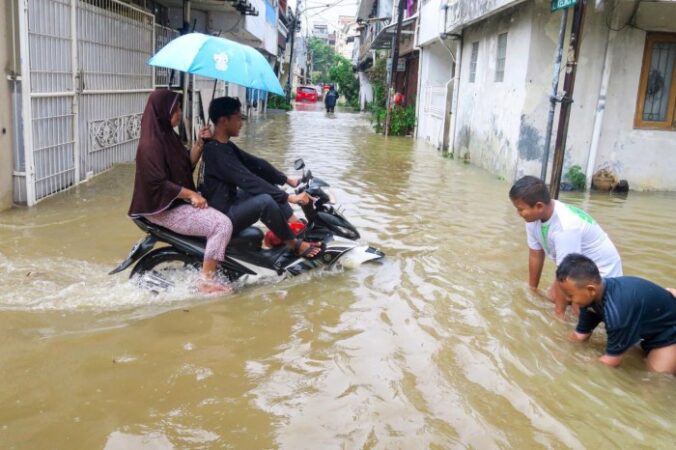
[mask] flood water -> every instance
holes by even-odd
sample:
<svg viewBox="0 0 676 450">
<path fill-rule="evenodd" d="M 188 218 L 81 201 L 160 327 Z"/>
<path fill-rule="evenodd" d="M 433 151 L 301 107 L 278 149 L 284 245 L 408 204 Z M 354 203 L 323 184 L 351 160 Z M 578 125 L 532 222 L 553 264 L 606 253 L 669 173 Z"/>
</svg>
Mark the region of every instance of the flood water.
<svg viewBox="0 0 676 450">
<path fill-rule="evenodd" d="M 198 298 L 186 286 L 158 295 L 140 291 L 127 280 L 128 273 L 106 276 L 143 234 L 126 217 L 133 179 L 133 165 L 122 165 L 70 191 L 41 202 L 37 207 L 0 212 L 0 449 L 197 449 L 230 448 L 263 449 L 627 448 L 672 448 L 676 435 L 676 380 L 645 372 L 640 353 L 628 356 L 620 369 L 608 369 L 595 361 L 604 349 L 605 332 L 596 333 L 590 345 L 573 345 L 564 338 L 575 322 L 554 320 L 552 306 L 527 289 L 527 251 L 524 226 L 507 197 L 509 183 L 473 166 L 442 158 L 434 148 L 405 138 L 374 136 L 366 116 L 339 112 L 333 119 L 307 106 L 302 110 L 249 122 L 237 144 L 290 172 L 294 160 L 301 156 L 315 175 L 329 181 L 348 218 L 361 230 L 363 240 L 387 253 L 383 263 L 337 273 L 316 275 L 246 288 L 227 298 Z M 663 285 L 676 285 L 676 195 L 631 193 L 626 199 L 600 194 L 562 195 L 562 199 L 588 210 L 611 236 L 622 254 L 626 274 L 643 276 Z M 546 263 L 543 287 L 553 279 L 553 264 Z"/>
</svg>

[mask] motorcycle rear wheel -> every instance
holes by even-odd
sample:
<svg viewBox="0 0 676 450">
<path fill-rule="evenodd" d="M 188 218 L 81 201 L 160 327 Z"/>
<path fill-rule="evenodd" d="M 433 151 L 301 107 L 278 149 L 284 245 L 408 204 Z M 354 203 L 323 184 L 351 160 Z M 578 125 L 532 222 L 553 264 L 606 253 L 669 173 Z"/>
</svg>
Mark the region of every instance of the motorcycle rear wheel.
<svg viewBox="0 0 676 450">
<path fill-rule="evenodd" d="M 174 249 L 165 247 L 156 249 L 143 256 L 135 266 L 131 272 L 130 277 L 140 276 L 148 272 L 165 273 L 175 271 L 184 270 L 191 268 L 199 270 L 202 265 L 202 261 L 195 257 L 179 252 Z"/>
</svg>

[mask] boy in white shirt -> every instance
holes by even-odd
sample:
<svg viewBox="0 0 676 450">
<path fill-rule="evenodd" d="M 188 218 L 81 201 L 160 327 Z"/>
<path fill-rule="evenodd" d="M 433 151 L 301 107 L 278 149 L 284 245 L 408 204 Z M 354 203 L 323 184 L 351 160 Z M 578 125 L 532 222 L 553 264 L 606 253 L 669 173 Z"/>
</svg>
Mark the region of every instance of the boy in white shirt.
<svg viewBox="0 0 676 450">
<path fill-rule="evenodd" d="M 594 219 L 581 209 L 552 199 L 544 182 L 538 178 L 531 176 L 525 176 L 517 181 L 510 190 L 509 196 L 518 213 L 526 222 L 527 239 L 529 250 L 529 286 L 534 289 L 538 287 L 546 255 L 552 258 L 557 266 L 568 254 L 575 253 L 581 254 L 591 259 L 597 266 L 603 278 L 623 276 L 620 256 L 611 240 Z M 549 290 L 550 299 L 555 303 L 555 313 L 560 319 L 564 317 L 568 300 L 555 282 Z"/>
</svg>

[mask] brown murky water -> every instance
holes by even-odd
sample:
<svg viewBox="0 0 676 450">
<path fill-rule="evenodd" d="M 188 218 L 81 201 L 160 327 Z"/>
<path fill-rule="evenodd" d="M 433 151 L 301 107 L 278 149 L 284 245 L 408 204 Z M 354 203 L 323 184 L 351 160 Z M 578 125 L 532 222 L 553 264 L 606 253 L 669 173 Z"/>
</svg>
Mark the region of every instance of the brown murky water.
<svg viewBox="0 0 676 450">
<path fill-rule="evenodd" d="M 228 298 L 199 299 L 184 288 L 156 296 L 139 290 L 126 280 L 128 272 L 111 278 L 105 274 L 122 259 L 141 234 L 125 216 L 131 190 L 133 166 L 120 166 L 72 191 L 47 200 L 29 210 L 15 210 L 0 214 L 0 448 L 7 449 L 164 449 L 261 448 L 307 449 L 531 448 L 669 448 L 675 440 L 676 380 L 644 372 L 640 355 L 631 355 L 619 370 L 608 369 L 595 362 L 606 340 L 602 332 L 586 347 L 568 343 L 564 336 L 574 323 L 553 320 L 551 306 L 528 292 L 524 227 L 507 198 L 508 183 L 474 167 L 441 158 L 435 150 L 411 140 L 374 136 L 364 115 L 338 113 L 334 119 L 310 108 L 288 114 L 273 114 L 250 125 L 239 143 L 286 169 L 300 156 L 314 172 L 331 183 L 349 218 L 362 230 L 363 240 L 387 252 L 384 264 L 248 288 Z M 662 284 L 676 284 L 676 195 L 632 193 L 627 199 L 598 195 L 568 195 L 563 198 L 590 211 L 611 235 L 624 258 L 625 273 L 644 276 Z M 547 263 L 545 281 L 551 282 L 553 266 Z"/>
</svg>

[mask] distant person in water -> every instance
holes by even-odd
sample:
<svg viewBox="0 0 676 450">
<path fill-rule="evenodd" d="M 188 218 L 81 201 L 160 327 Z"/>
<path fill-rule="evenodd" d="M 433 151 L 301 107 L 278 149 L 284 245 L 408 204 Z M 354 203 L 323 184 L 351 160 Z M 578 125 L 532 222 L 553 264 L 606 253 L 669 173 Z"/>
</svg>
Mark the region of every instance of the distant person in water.
<svg viewBox="0 0 676 450">
<path fill-rule="evenodd" d="M 324 101 L 325 103 L 327 113 L 333 113 L 335 109 L 336 104 L 339 97 L 338 93 L 333 85 L 331 85 L 329 91 L 325 95 Z"/>
<path fill-rule="evenodd" d="M 546 255 L 550 257 L 558 267 L 568 254 L 580 253 L 590 258 L 598 267 L 603 277 L 617 277 L 623 275 L 620 256 L 612 241 L 594 219 L 581 209 L 552 199 L 544 182 L 538 178 L 531 176 L 525 176 L 517 181 L 509 191 L 510 199 L 519 214 L 526 222 L 526 231 L 529 250 L 529 286 L 534 289 L 538 288 Z M 567 302 L 559 288 L 555 282 L 547 293 L 554 303 L 556 315 L 562 319 L 565 315 Z"/>
<path fill-rule="evenodd" d="M 619 366 L 625 353 L 638 342 L 646 354 L 646 364 L 651 371 L 665 373 L 676 374 L 676 290 L 663 288 L 645 279 L 633 277 L 602 278 L 597 267 L 591 259 L 579 254 L 568 254 L 557 268 L 556 277 L 562 292 L 572 303 L 580 306 L 580 315 L 576 329 L 570 335 L 571 340 L 577 342 L 587 341 L 600 322 L 604 322 L 607 334 L 606 352 L 599 361 L 611 367 Z"/>
</svg>

